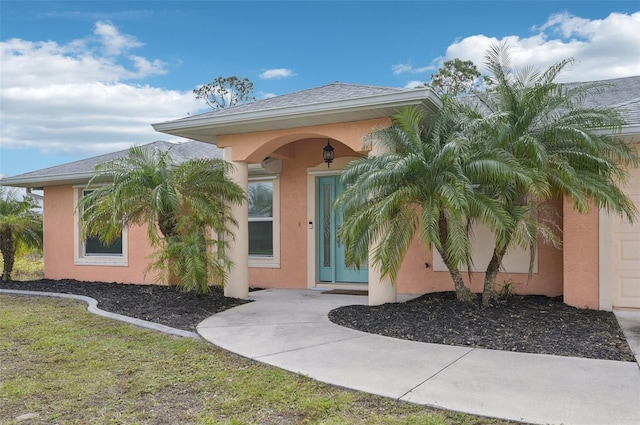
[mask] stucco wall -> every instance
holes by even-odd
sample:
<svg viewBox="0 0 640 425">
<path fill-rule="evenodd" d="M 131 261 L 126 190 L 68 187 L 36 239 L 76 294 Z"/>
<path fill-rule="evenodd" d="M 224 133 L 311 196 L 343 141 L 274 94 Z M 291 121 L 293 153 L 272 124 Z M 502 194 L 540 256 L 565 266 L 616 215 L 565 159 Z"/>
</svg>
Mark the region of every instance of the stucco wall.
<svg viewBox="0 0 640 425">
<path fill-rule="evenodd" d="M 540 294 L 550 296 L 557 296 L 562 295 L 563 275 L 563 266 L 562 251 L 544 243 L 540 243 L 538 247 L 538 270 L 529 282 L 527 273 L 499 273 L 496 280 L 498 290 L 505 281 L 512 281 L 514 285 L 513 289 L 516 294 Z M 446 291 L 454 290 L 453 285 L 449 272 L 434 271 L 432 266 L 433 262 L 433 252 L 424 248 L 419 242 L 414 241 L 405 259 L 398 276 L 398 292 L 420 294 L 429 292 Z M 481 292 L 484 281 L 484 273 L 473 273 L 470 282 L 466 270 L 463 274 L 466 282 L 474 292 Z M 549 204 L 561 213 L 561 201 L 554 201 Z M 562 218 L 560 214 L 557 219 L 558 225 L 562 228 Z M 427 268 L 424 263 L 430 264 Z M 487 247 L 492 245 L 488 242 Z"/>
<path fill-rule="evenodd" d="M 147 241 L 145 228 L 135 226 L 128 229 L 128 266 L 111 266 L 79 265 L 75 264 L 74 241 L 74 188 L 70 186 L 52 186 L 44 188 L 44 239 L 45 277 L 51 279 L 75 279 L 83 281 L 97 281 L 145 284 L 154 283 L 155 273 L 150 273 L 145 277 L 144 269 L 147 265 L 147 258 L 151 252 Z"/>
<path fill-rule="evenodd" d="M 574 307 L 599 309 L 599 217 L 597 208 L 593 208 L 589 214 L 579 214 L 566 199 L 563 205 L 564 215 L 563 238 L 564 294 L 564 302 Z"/>
</svg>

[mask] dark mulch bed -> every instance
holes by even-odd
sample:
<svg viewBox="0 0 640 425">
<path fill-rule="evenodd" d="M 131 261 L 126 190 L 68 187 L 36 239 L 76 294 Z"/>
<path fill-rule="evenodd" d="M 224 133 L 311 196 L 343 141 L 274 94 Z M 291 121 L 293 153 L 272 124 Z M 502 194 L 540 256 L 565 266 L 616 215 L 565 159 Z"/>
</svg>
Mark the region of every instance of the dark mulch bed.
<svg viewBox="0 0 640 425">
<path fill-rule="evenodd" d="M 613 314 L 609 312 L 577 309 L 563 304 L 561 299 L 536 296 L 511 296 L 488 308 L 483 308 L 478 304 L 467 305 L 457 302 L 453 293 L 437 293 L 426 295 L 403 304 L 388 304 L 372 307 L 358 305 L 338 308 L 330 313 L 329 317 L 334 323 L 367 332 L 416 341 L 522 352 L 625 361 L 634 361 L 633 355 L 621 331 Z M 0 289 L 10 289 L 70 293 L 89 296 L 97 300 L 101 309 L 162 324 L 180 329 L 193 331 L 199 322 L 216 313 L 249 301 L 224 297 L 221 288 L 213 288 L 211 293 L 205 296 L 182 292 L 170 287 L 153 285 L 136 285 L 68 280 L 45 280 L 19 282 L 0 282 Z"/>
<path fill-rule="evenodd" d="M 495 302 L 492 307 L 483 308 L 479 301 L 471 304 L 457 302 L 453 292 L 427 294 L 403 304 L 388 304 L 370 307 L 360 305 L 341 307 L 330 312 L 329 319 L 336 324 L 366 332 L 415 341 L 520 352 L 623 361 L 635 361 L 633 354 L 612 312 L 578 309 L 564 304 L 561 298 L 552 298 L 541 296 L 510 296 Z"/>
<path fill-rule="evenodd" d="M 201 321 L 218 312 L 250 302 L 246 300 L 225 297 L 221 288 L 213 287 L 210 294 L 199 296 L 192 292 L 182 292 L 173 287 L 154 285 L 137 285 L 114 283 L 90 282 L 84 282 L 73 280 L 45 280 L 27 281 L 0 282 L 0 289 L 12 289 L 64 293 L 88 296 L 97 300 L 100 309 L 161 324 L 179 329 L 194 331 Z"/>
</svg>

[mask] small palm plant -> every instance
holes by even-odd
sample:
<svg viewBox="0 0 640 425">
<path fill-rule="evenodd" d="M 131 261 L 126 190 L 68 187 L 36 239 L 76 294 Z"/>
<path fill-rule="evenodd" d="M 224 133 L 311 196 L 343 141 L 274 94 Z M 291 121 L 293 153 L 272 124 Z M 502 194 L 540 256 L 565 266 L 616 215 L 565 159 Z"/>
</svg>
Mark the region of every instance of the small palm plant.
<svg viewBox="0 0 640 425">
<path fill-rule="evenodd" d="M 20 249 L 29 248 L 38 248 L 42 246 L 43 234 L 43 227 L 42 216 L 35 209 L 37 206 L 33 200 L 27 197 L 20 199 L 16 191 L 8 190 L 4 187 L 0 187 L 0 250 L 2 254 L 3 262 L 3 270 L 1 278 L 2 281 L 10 281 L 17 253 Z"/>
<path fill-rule="evenodd" d="M 231 213 L 230 205 L 244 202 L 245 192 L 229 178 L 231 164 L 219 159 L 196 159 L 176 164 L 171 156 L 171 152 L 134 146 L 130 148 L 127 156 L 98 165 L 88 187 L 89 193 L 81 199 L 78 206 L 82 218 L 84 235 L 96 235 L 107 245 L 120 236 L 122 227 L 132 224 L 140 225 L 145 224 L 150 245 L 158 249 L 152 257 L 149 268 L 159 271 L 158 278 L 165 282 L 176 284 L 184 290 L 194 290 L 200 293 L 208 293 L 210 285 L 224 285 L 232 264 L 225 251 L 229 240 L 234 237 L 231 228 L 238 225 Z"/>
<path fill-rule="evenodd" d="M 384 153 L 353 161 L 342 173 L 341 178 L 347 188 L 336 200 L 335 206 L 344 213 L 345 219 L 338 236 L 346 244 L 346 260 L 357 267 L 367 258 L 370 246 L 374 246 L 372 260 L 383 276 L 387 276 L 394 282 L 412 240 L 417 236 L 427 250 L 434 248 L 439 253 L 449 270 L 459 300 L 470 301 L 474 296 L 463 280 L 461 269 L 469 267 L 471 260 L 471 246 L 468 228 L 474 220 L 482 221 L 499 234 L 511 225 L 509 216 L 495 199 L 476 189 L 478 179 L 487 180 L 505 179 L 505 175 L 527 180 L 527 176 L 518 171 L 518 164 L 500 150 L 473 150 L 471 142 L 464 131 L 467 125 L 465 115 L 461 113 L 460 105 L 445 96 L 442 108 L 426 127 L 423 112 L 416 108 L 408 108 L 397 114 L 391 127 L 374 131 L 365 139 L 365 147 L 369 148 L 375 144 L 382 146 Z"/>
</svg>

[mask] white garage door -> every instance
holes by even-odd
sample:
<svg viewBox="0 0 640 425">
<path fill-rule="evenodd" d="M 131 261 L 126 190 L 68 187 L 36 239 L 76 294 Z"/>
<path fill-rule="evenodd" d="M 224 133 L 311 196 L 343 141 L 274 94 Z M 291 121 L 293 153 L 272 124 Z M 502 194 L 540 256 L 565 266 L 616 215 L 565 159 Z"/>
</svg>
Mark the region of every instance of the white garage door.
<svg viewBox="0 0 640 425">
<path fill-rule="evenodd" d="M 630 224 L 616 216 L 613 220 L 612 233 L 613 250 L 612 254 L 613 280 L 612 284 L 613 288 L 613 307 L 640 308 L 640 222 Z M 640 169 L 633 169 L 631 173 L 631 177 L 624 191 L 629 195 L 640 210 Z"/>
</svg>

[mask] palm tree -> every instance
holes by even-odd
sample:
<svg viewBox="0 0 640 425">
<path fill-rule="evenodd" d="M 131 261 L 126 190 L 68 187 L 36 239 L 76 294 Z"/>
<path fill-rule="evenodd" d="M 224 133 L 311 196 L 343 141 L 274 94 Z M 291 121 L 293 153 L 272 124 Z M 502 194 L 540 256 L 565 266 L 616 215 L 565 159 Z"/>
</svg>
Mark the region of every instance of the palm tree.
<svg viewBox="0 0 640 425">
<path fill-rule="evenodd" d="M 497 201 L 475 189 L 479 180 L 495 180 L 507 174 L 519 179 L 527 177 L 516 169 L 518 164 L 500 150 L 473 150 L 471 140 L 466 136 L 464 115 L 460 113 L 460 105 L 445 96 L 442 109 L 431 121 L 429 127 L 424 126 L 424 113 L 418 109 L 406 109 L 394 116 L 392 127 L 373 131 L 365 140 L 365 148 L 379 143 L 387 153 L 352 161 L 340 175 L 347 189 L 336 199 L 335 206 L 344 213 L 345 219 L 338 235 L 346 247 L 346 258 L 349 263 L 359 267 L 368 256 L 370 246 L 375 245 L 372 255 L 372 261 L 383 275 L 394 281 L 411 242 L 417 236 L 426 249 L 435 248 L 448 268 L 459 300 L 470 301 L 474 296 L 463 281 L 461 268 L 470 266 L 471 248 L 468 227 L 473 220 L 481 221 L 499 234 L 510 225 L 510 218 Z"/>
<path fill-rule="evenodd" d="M 81 213 L 84 235 L 96 235 L 107 245 L 120 236 L 122 227 L 132 224 L 146 224 L 150 246 L 159 248 L 154 255 L 149 267 L 160 271 L 159 279 L 176 284 L 186 290 L 195 290 L 200 293 L 208 293 L 210 284 L 224 285 L 232 264 L 225 252 L 228 240 L 234 236 L 230 227 L 238 225 L 231 213 L 230 204 L 243 202 L 245 195 L 243 190 L 229 178 L 231 164 L 219 159 L 196 159 L 177 164 L 172 159 L 171 152 L 134 146 L 130 148 L 127 156 L 98 165 L 88 187 L 89 193 L 80 200 L 78 208 Z"/>
<path fill-rule="evenodd" d="M 30 198 L 18 199 L 18 194 L 14 191 L 8 191 L 4 187 L 0 187 L 0 250 L 2 254 L 3 264 L 2 281 L 10 281 L 15 261 L 16 254 L 20 247 L 42 247 L 43 229 L 42 216 L 34 210 L 36 206 L 34 201 Z"/>
<path fill-rule="evenodd" d="M 601 84 L 564 85 L 555 81 L 565 67 L 573 63 L 571 59 L 564 60 L 550 67 L 545 72 L 537 72 L 533 68 L 517 69 L 511 67 L 508 47 L 504 44 L 490 48 L 486 56 L 486 63 L 492 83 L 490 91 L 477 93 L 478 107 L 472 115 L 476 123 L 476 141 L 479 149 L 502 149 L 512 155 L 531 176 L 538 176 L 537 185 L 523 185 L 516 181 L 502 181 L 482 188 L 488 195 L 500 201 L 511 218 L 505 232 L 496 235 L 496 246 L 486 271 L 482 304 L 488 304 L 502 260 L 508 249 L 515 243 L 525 248 L 536 247 L 540 235 L 555 244 L 559 243 L 556 229 L 544 213 L 545 203 L 554 197 L 566 197 L 580 213 L 586 213 L 593 207 L 601 208 L 608 212 L 616 212 L 633 222 L 637 210 L 633 203 L 618 186 L 626 180 L 626 167 L 638 165 L 637 152 L 619 138 L 606 136 L 601 130 L 605 129 L 615 134 L 624 122 L 615 110 L 608 108 L 593 108 L 584 105 L 584 100 L 607 87 Z M 532 261 L 535 250 L 531 249 Z"/>
</svg>

